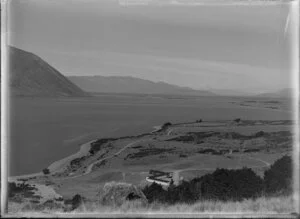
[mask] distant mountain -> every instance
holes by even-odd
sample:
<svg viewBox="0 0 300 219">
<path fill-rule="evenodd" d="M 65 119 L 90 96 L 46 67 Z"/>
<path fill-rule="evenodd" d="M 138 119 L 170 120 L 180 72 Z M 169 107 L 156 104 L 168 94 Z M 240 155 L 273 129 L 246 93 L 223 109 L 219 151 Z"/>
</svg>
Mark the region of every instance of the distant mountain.
<svg viewBox="0 0 300 219">
<path fill-rule="evenodd" d="M 161 82 L 155 82 L 147 80 L 137 78 L 129 76 L 87 76 L 71 76 L 67 78 L 82 89 L 88 92 L 118 93 L 146 94 L 173 94 L 182 95 L 205 96 L 215 96 L 214 92 L 200 90 L 196 90 L 186 87 L 182 87 Z"/>
<path fill-rule="evenodd" d="M 21 96 L 50 96 L 54 97 L 67 96 L 85 96 L 89 95 L 65 77 L 59 72 L 42 59 L 32 53 L 13 47 L 8 47 L 9 57 L 9 71 L 10 83 L 11 91 L 12 95 Z"/>
<path fill-rule="evenodd" d="M 222 89 L 221 89 L 212 89 L 208 90 L 218 95 L 223 96 L 251 96 L 254 94 L 247 92 L 246 92 L 239 90 Z"/>
<path fill-rule="evenodd" d="M 263 93 L 256 96 L 260 97 L 264 97 L 279 98 L 291 98 L 293 94 L 293 89 L 291 88 L 286 88 L 275 92 Z"/>
</svg>

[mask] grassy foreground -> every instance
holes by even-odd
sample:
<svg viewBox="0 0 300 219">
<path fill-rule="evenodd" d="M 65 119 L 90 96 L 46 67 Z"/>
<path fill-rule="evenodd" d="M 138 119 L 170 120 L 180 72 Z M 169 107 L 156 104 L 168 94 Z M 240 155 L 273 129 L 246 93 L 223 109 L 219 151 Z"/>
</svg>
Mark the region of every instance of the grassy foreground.
<svg viewBox="0 0 300 219">
<path fill-rule="evenodd" d="M 291 196 L 281 196 L 277 197 L 261 197 L 254 200 L 245 200 L 238 202 L 229 201 L 225 202 L 221 201 L 203 201 L 192 204 L 179 204 L 169 205 L 156 202 L 144 205 L 139 201 L 126 201 L 120 206 L 104 206 L 94 202 L 85 202 L 77 209 L 71 212 L 63 213 L 62 209 L 52 208 L 45 209 L 40 213 L 63 215 L 72 214 L 70 215 L 79 214 L 97 214 L 98 216 L 102 214 L 147 214 L 151 213 L 158 214 L 166 214 L 193 213 L 197 214 L 222 213 L 265 214 L 287 214 L 295 212 L 293 200 Z M 20 204 L 14 203 L 10 203 L 9 210 L 10 214 L 24 216 L 29 215 L 32 217 L 40 215 L 34 207 L 24 203 Z M 20 209 L 24 209 L 21 212 Z"/>
</svg>

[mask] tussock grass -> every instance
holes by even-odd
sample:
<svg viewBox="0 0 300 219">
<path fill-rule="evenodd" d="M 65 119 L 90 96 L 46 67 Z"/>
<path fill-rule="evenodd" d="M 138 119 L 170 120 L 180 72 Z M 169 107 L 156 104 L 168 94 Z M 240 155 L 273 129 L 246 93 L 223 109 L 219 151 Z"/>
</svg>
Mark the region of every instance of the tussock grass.
<svg viewBox="0 0 300 219">
<path fill-rule="evenodd" d="M 143 205 L 141 201 L 128 201 L 124 202 L 121 206 L 106 206 L 100 205 L 96 203 L 85 203 L 73 212 L 82 213 L 217 213 L 225 212 L 228 213 L 238 213 L 236 212 L 245 213 L 290 213 L 294 211 L 293 199 L 289 196 L 281 196 L 279 197 L 273 197 L 269 198 L 265 197 L 258 198 L 254 200 L 244 200 L 239 202 L 227 201 L 229 202 L 217 201 L 200 201 L 193 204 L 181 204 L 169 205 L 161 203 L 155 202 L 147 205 Z"/>
<path fill-rule="evenodd" d="M 44 209 L 36 209 L 33 205 L 29 205 L 25 203 L 9 203 L 9 215 L 20 216 L 28 216 L 33 217 L 54 215 L 58 216 L 77 215 L 99 215 L 97 216 L 113 214 L 119 215 L 129 214 L 138 214 L 142 215 L 155 214 L 200 214 L 220 214 L 218 213 L 235 214 L 239 213 L 244 214 L 270 214 L 274 215 L 281 214 L 289 214 L 295 211 L 292 196 L 281 196 L 279 197 L 261 197 L 254 200 L 246 200 L 234 202 L 232 201 L 200 201 L 193 204 L 177 204 L 171 205 L 155 202 L 146 205 L 140 201 L 137 200 L 133 201 L 126 201 L 120 206 L 108 206 L 102 205 L 96 202 L 85 202 L 78 208 L 71 212 L 63 212 L 63 209 L 52 209 L 48 208 Z"/>
</svg>

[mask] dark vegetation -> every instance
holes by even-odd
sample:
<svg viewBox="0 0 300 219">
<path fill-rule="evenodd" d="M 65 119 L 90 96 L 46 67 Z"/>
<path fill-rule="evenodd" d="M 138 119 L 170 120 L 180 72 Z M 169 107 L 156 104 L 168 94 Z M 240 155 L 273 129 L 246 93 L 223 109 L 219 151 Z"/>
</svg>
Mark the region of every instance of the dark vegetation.
<svg viewBox="0 0 300 219">
<path fill-rule="evenodd" d="M 209 137 L 216 136 L 220 134 L 219 132 L 188 132 L 187 135 L 184 135 L 170 139 L 166 140 L 167 141 L 171 141 L 188 142 L 192 142 L 196 141 L 198 142 L 201 138 L 202 140 Z"/>
<path fill-rule="evenodd" d="M 172 125 L 172 123 L 168 122 L 167 122 L 163 124 L 162 129 L 165 129 Z"/>
<path fill-rule="evenodd" d="M 131 148 L 138 149 L 143 147 L 140 145 L 136 146 L 132 146 Z"/>
<path fill-rule="evenodd" d="M 272 143 L 280 144 L 289 141 L 292 137 L 292 133 L 289 131 L 283 131 L 273 132 L 269 133 L 262 131 L 257 132 L 251 135 L 245 135 L 235 132 L 222 132 L 224 133 L 218 132 L 211 131 L 207 132 L 188 132 L 187 135 L 184 135 L 170 139 L 166 140 L 167 141 L 176 141 L 188 143 L 189 142 L 196 142 L 197 144 L 202 143 L 206 138 L 215 137 L 223 139 L 244 140 L 249 140 L 263 137 L 265 138 L 267 142 Z"/>
<path fill-rule="evenodd" d="M 262 101 L 265 103 L 277 104 L 281 102 L 278 101 Z"/>
<path fill-rule="evenodd" d="M 50 170 L 48 168 L 44 168 L 46 169 L 43 169 L 43 172 L 45 175 L 50 174 Z"/>
<path fill-rule="evenodd" d="M 134 136 L 127 136 L 116 138 L 105 138 L 99 139 L 96 141 L 91 143 L 91 147 L 89 151 L 92 155 L 96 153 L 102 149 L 106 143 L 112 142 L 113 141 L 125 139 L 140 138 L 146 136 L 151 135 L 151 133 L 146 133 L 142 134 Z M 108 146 L 112 146 L 112 144 L 108 144 Z"/>
<path fill-rule="evenodd" d="M 264 172 L 265 192 L 270 195 L 276 193 L 288 194 L 292 192 L 292 161 L 291 157 L 287 156 L 285 156 L 273 163 L 270 168 Z"/>
<path fill-rule="evenodd" d="M 83 162 L 86 158 L 84 155 L 83 157 L 77 158 L 72 160 L 70 163 L 71 168 L 76 169 L 81 166 L 82 160 Z"/>
<path fill-rule="evenodd" d="M 65 205 L 71 205 L 71 209 L 69 210 L 73 210 L 79 207 L 82 203 L 84 201 L 84 197 L 80 196 L 82 195 L 76 194 L 72 199 L 66 200 L 64 201 Z"/>
<path fill-rule="evenodd" d="M 95 166 L 97 167 L 101 167 L 105 165 L 107 162 L 107 160 L 102 160 L 101 162 L 96 164 Z"/>
<path fill-rule="evenodd" d="M 216 169 L 213 173 L 207 174 L 199 178 L 195 178 L 190 181 L 183 181 L 179 186 L 171 185 L 165 190 L 161 185 L 154 183 L 144 188 L 143 192 L 150 203 L 156 201 L 169 204 L 180 203 L 192 203 L 198 200 L 218 200 L 227 201 L 231 200 L 236 201 L 240 201 L 244 199 L 249 199 L 256 198 L 263 195 L 271 196 L 283 194 L 290 194 L 292 191 L 292 161 L 290 156 L 284 156 L 273 164 L 264 174 L 264 178 L 259 177 L 252 169 L 243 167 L 245 168 L 235 170 L 223 169 Z"/>
<path fill-rule="evenodd" d="M 190 142 L 194 141 L 194 136 L 190 135 L 183 135 L 185 136 L 181 136 L 174 138 L 166 140 L 167 141 L 173 141 L 186 142 Z"/>
<path fill-rule="evenodd" d="M 29 185 L 30 184 L 25 184 L 24 182 L 21 184 L 17 184 L 14 182 L 9 182 L 8 185 L 8 197 L 11 198 L 17 195 L 17 194 L 21 194 L 25 197 L 29 197 L 34 195 L 34 191 L 38 190 L 34 187 Z"/>
<path fill-rule="evenodd" d="M 132 192 L 131 193 L 130 192 L 126 198 L 126 200 L 130 200 L 129 201 L 140 199 L 141 197 L 137 195 Z"/>
<path fill-rule="evenodd" d="M 290 140 L 292 140 L 292 133 L 289 131 L 280 131 L 278 132 L 270 133 L 269 138 L 266 140 L 270 143 L 279 144 L 286 142 Z"/>
<path fill-rule="evenodd" d="M 8 185 L 8 196 L 9 200 L 20 203 L 24 202 L 24 198 L 29 198 L 32 203 L 39 203 L 39 201 L 41 198 L 40 196 L 36 195 L 35 194 L 36 188 L 28 184 L 24 184 L 26 183 L 24 182 L 20 184 L 16 184 L 15 182 L 9 182 Z"/>
<path fill-rule="evenodd" d="M 157 133 L 161 132 L 166 131 L 168 128 L 168 127 L 172 125 L 172 123 L 171 122 L 167 122 L 163 124 L 160 129 L 155 132 L 159 132 Z"/>
<path fill-rule="evenodd" d="M 202 154 L 206 154 L 221 155 L 227 153 L 228 153 L 231 151 L 226 149 L 220 150 L 216 150 L 209 148 L 205 149 L 202 149 L 196 152 Z"/>
<path fill-rule="evenodd" d="M 128 159 L 142 158 L 148 156 L 154 155 L 161 154 L 165 152 L 169 152 L 175 150 L 172 148 L 168 149 L 162 148 L 142 148 L 144 149 L 140 149 L 138 152 L 130 154 L 129 154 L 124 158 L 125 160 Z"/>
<path fill-rule="evenodd" d="M 103 138 L 91 143 L 91 147 L 89 151 L 92 155 L 99 151 L 103 145 L 111 141 L 118 140 L 115 138 Z"/>
<path fill-rule="evenodd" d="M 247 149 L 243 151 L 247 153 L 248 152 L 259 152 L 261 150 L 257 148 L 252 148 L 254 149 Z"/>
<path fill-rule="evenodd" d="M 236 118 L 234 121 L 237 123 L 238 123 L 242 120 L 240 118 Z"/>
</svg>

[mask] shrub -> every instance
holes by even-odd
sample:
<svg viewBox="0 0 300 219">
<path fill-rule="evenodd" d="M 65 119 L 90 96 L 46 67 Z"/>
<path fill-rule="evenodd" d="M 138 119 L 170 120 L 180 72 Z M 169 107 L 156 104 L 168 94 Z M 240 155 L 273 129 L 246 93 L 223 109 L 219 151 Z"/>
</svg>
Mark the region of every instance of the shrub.
<svg viewBox="0 0 300 219">
<path fill-rule="evenodd" d="M 103 146 L 107 143 L 111 141 L 118 140 L 115 138 L 103 138 L 91 143 L 91 147 L 90 148 L 89 153 L 93 155 L 94 154 L 99 151 L 102 147 Z"/>
<path fill-rule="evenodd" d="M 48 168 L 44 168 L 46 169 L 43 169 L 43 172 L 45 175 L 50 174 L 50 170 Z"/>
<path fill-rule="evenodd" d="M 163 189 L 162 186 L 154 182 L 149 186 L 147 185 L 142 191 L 146 197 L 149 203 L 151 203 L 155 201 L 164 202 L 166 202 L 166 197 L 167 193 L 166 190 Z"/>
<path fill-rule="evenodd" d="M 234 121 L 237 123 L 238 123 L 242 120 L 240 118 L 236 118 Z"/>
<path fill-rule="evenodd" d="M 269 169 L 264 172 L 264 185 L 266 194 L 270 195 L 273 194 L 283 193 L 284 194 L 288 194 L 292 192 L 292 160 L 290 156 L 284 156 L 273 163 Z"/>
<path fill-rule="evenodd" d="M 163 124 L 161 128 L 161 130 L 165 130 L 166 129 L 173 124 L 169 122 L 167 122 Z"/>
<path fill-rule="evenodd" d="M 266 133 L 264 131 L 260 131 L 256 133 L 255 133 L 254 137 L 263 137 Z"/>
<path fill-rule="evenodd" d="M 167 122 L 162 125 L 164 126 L 169 126 L 173 124 L 169 122 L 168 122 Z"/>
<path fill-rule="evenodd" d="M 256 198 L 262 193 L 263 189 L 263 180 L 253 172 L 253 170 L 249 168 L 241 168 L 243 169 L 234 170 L 222 169 L 218 169 L 211 174 L 204 175 L 198 180 L 200 184 L 201 190 L 199 196 L 203 199 L 213 199 L 226 201 L 231 200 L 239 201 L 245 198 Z"/>
<path fill-rule="evenodd" d="M 74 196 L 73 197 L 71 201 L 72 206 L 72 210 L 73 210 L 79 207 L 81 204 L 83 200 L 83 197 L 78 194 L 77 194 Z"/>
<path fill-rule="evenodd" d="M 183 203 L 189 204 L 193 203 L 198 199 L 197 195 L 197 191 L 195 189 L 193 184 L 187 181 L 183 181 L 182 184 L 181 184 L 177 186 L 169 186 L 169 187 L 166 194 L 166 201 L 168 204 Z"/>
<path fill-rule="evenodd" d="M 249 168 L 243 168 L 238 170 L 218 169 L 211 174 L 207 174 L 199 178 L 196 178 L 190 181 L 183 181 L 179 186 L 170 185 L 167 190 L 163 190 L 162 186 L 154 183 L 150 186 L 146 186 L 143 191 L 149 202 L 157 201 L 170 204 L 179 203 L 187 203 L 191 204 L 200 199 L 203 200 L 217 200 L 228 201 L 230 200 L 239 201 L 243 199 L 255 198 L 262 194 L 263 188 L 263 180 L 258 176 Z"/>
<path fill-rule="evenodd" d="M 38 190 L 34 187 L 28 184 L 23 183 L 21 184 L 17 184 L 14 182 L 9 182 L 8 185 L 8 197 L 11 198 L 15 197 L 17 195 L 21 195 L 25 197 L 32 197 L 34 195 L 34 191 Z"/>
</svg>

